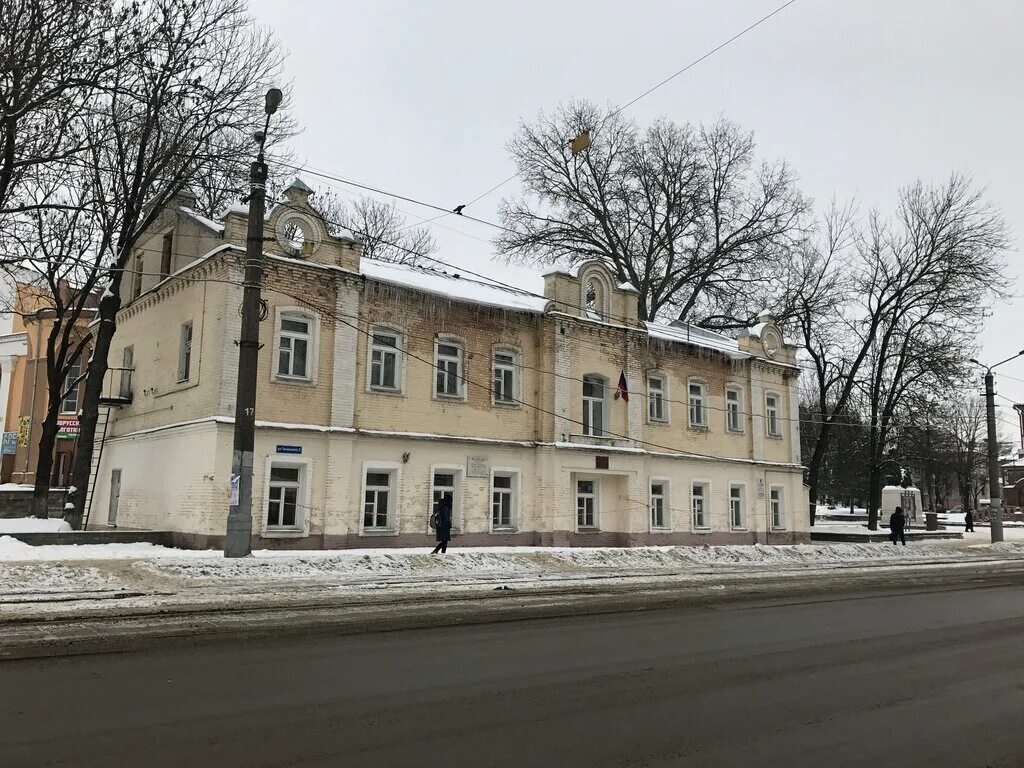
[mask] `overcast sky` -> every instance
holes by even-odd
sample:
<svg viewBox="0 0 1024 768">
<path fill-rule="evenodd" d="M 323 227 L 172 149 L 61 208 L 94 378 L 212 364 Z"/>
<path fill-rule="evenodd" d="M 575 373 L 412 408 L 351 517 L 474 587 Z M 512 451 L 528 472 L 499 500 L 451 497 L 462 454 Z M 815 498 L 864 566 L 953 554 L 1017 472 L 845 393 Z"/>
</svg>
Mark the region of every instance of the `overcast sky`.
<svg viewBox="0 0 1024 768">
<path fill-rule="evenodd" d="M 294 96 L 288 108 L 306 130 L 294 141 L 299 158 L 310 167 L 450 208 L 476 197 L 515 172 L 503 147 L 519 121 L 574 97 L 616 104 L 625 103 L 782 4 L 783 0 L 623 2 L 619 0 L 432 1 L 250 0 L 257 20 L 275 30 L 286 51 Z M 662 115 L 678 121 L 711 121 L 721 114 L 756 132 L 762 159 L 786 158 L 798 172 L 803 190 L 822 205 L 834 196 L 891 211 L 897 188 L 918 178 L 941 181 L 952 171 L 969 172 L 1003 211 L 1016 238 L 1009 257 L 1015 292 L 1022 269 L 1020 246 L 1024 232 L 1024 157 L 1023 148 L 1024 1 L 1018 0 L 798 0 L 793 5 L 628 109 L 627 114 L 644 124 Z M 493 229 L 448 215 L 433 227 L 442 260 L 540 291 L 540 277 L 491 260 Z M 1024 300 L 996 307 L 982 339 L 982 360 L 996 362 L 1024 348 Z M 1001 367 L 996 390 L 1017 402 L 1024 402 L 1024 360 Z M 517 190 L 514 181 L 466 210 L 479 218 L 496 221 L 500 198 Z M 437 213 L 400 201 L 400 209 L 423 219 Z M 1016 415 L 1008 407 L 999 414 L 1005 430 L 1016 427 Z"/>
</svg>

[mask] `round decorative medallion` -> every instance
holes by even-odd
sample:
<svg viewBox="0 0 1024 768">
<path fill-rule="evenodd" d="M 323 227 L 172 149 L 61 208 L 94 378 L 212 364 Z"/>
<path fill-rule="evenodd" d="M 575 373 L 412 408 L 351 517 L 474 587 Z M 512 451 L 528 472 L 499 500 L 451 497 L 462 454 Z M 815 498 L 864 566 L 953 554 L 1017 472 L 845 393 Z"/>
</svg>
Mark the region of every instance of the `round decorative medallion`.
<svg viewBox="0 0 1024 768">
<path fill-rule="evenodd" d="M 276 229 L 277 239 L 280 246 L 287 254 L 295 256 L 307 255 L 313 252 L 317 244 L 317 228 L 314 222 L 303 214 L 285 214 L 278 220 Z"/>
<path fill-rule="evenodd" d="M 770 358 L 775 358 L 781 348 L 781 340 L 777 332 L 771 329 L 767 329 L 762 335 L 762 344 L 765 354 Z"/>
</svg>

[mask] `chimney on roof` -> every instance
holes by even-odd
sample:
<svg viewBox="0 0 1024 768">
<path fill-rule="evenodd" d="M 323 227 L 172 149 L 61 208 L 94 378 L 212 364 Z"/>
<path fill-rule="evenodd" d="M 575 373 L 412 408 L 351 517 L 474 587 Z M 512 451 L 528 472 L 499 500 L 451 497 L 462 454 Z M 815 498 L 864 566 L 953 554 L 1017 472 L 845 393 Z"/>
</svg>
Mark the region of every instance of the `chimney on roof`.
<svg viewBox="0 0 1024 768">
<path fill-rule="evenodd" d="M 289 185 L 284 191 L 284 195 L 287 201 L 297 206 L 304 206 L 308 205 L 308 198 L 315 191 L 297 177 Z"/>
</svg>

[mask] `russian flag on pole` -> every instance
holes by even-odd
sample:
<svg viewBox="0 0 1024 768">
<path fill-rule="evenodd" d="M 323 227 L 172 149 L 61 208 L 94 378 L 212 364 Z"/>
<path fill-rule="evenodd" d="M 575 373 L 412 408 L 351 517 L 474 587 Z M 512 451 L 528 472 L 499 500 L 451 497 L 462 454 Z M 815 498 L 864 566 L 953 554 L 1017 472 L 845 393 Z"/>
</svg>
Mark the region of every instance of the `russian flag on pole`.
<svg viewBox="0 0 1024 768">
<path fill-rule="evenodd" d="M 625 402 L 629 403 L 629 396 L 627 382 L 624 371 L 620 371 L 620 377 L 618 383 L 616 394 L 616 398 L 621 397 Z"/>
</svg>

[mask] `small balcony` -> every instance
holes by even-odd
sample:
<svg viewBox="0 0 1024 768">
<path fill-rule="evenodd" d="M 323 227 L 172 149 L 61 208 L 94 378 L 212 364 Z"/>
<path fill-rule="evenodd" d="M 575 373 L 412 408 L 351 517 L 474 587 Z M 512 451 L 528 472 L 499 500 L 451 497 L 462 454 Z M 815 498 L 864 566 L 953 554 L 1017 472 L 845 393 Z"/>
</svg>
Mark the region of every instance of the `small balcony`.
<svg viewBox="0 0 1024 768">
<path fill-rule="evenodd" d="M 121 407 L 131 404 L 133 397 L 133 381 L 134 367 L 110 367 L 107 371 L 104 382 L 104 386 L 99 401 L 100 405 L 115 407 Z"/>
</svg>

